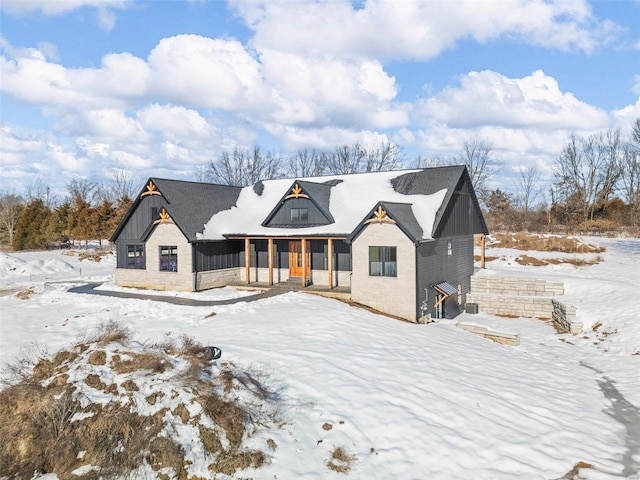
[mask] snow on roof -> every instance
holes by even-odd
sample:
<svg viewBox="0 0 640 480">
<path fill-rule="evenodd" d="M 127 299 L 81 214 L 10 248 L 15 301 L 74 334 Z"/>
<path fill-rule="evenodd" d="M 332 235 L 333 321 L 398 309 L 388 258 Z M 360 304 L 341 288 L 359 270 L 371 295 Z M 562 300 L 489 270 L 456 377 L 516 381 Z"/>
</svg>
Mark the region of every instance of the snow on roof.
<svg viewBox="0 0 640 480">
<path fill-rule="evenodd" d="M 322 183 L 332 180 L 343 180 L 331 188 L 330 210 L 335 220 L 334 224 L 296 228 L 275 228 L 262 226 L 263 222 L 275 206 L 289 190 L 293 179 L 268 180 L 263 182 L 264 188 L 259 196 L 251 185 L 243 188 L 234 207 L 217 213 L 206 223 L 203 232 L 197 235 L 198 240 L 221 240 L 226 235 L 257 235 L 290 237 L 304 235 L 342 235 L 346 236 L 352 232 L 375 205 L 381 201 L 411 204 L 412 211 L 423 232 L 423 238 L 430 239 L 434 220 L 447 192 L 446 188 L 429 195 L 419 194 L 405 195 L 395 191 L 392 186 L 391 180 L 402 175 L 421 170 L 384 172 L 301 178 L 297 180 Z"/>
</svg>

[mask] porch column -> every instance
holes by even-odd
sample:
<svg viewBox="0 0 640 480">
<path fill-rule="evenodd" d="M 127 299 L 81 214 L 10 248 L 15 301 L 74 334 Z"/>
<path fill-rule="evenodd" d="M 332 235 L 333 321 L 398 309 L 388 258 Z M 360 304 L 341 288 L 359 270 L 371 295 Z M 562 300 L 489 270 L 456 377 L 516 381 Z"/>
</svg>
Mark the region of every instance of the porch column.
<svg viewBox="0 0 640 480">
<path fill-rule="evenodd" d="M 269 268 L 268 277 L 269 285 L 273 285 L 273 239 L 269 237 L 268 242 L 268 270 Z"/>
<path fill-rule="evenodd" d="M 332 289 L 333 287 L 333 239 L 329 238 L 328 241 L 327 256 L 328 254 L 328 278 L 329 288 Z"/>
<path fill-rule="evenodd" d="M 245 260 L 246 280 L 246 284 L 250 284 L 250 263 L 251 259 L 250 244 L 250 240 L 249 238 L 245 238 Z"/>
<path fill-rule="evenodd" d="M 482 233 L 481 242 L 481 257 L 480 262 L 482 270 L 483 269 L 485 269 L 485 253 L 486 235 Z"/>
<path fill-rule="evenodd" d="M 306 259 L 306 239 L 302 237 L 301 241 L 302 259 L 302 284 L 303 288 L 306 287 L 307 270 Z"/>
</svg>

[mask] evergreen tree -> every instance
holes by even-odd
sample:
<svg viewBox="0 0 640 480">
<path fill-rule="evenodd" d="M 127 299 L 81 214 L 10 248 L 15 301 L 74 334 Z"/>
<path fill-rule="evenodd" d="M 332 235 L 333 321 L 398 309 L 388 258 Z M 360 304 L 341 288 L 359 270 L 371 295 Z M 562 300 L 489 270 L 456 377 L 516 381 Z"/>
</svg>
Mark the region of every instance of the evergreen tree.
<svg viewBox="0 0 640 480">
<path fill-rule="evenodd" d="M 16 224 L 13 241 L 13 247 L 15 250 L 34 249 L 38 249 L 47 248 L 49 241 L 46 231 L 47 223 L 51 215 L 51 211 L 44 203 L 42 199 L 33 199 L 26 205 L 19 218 Z"/>
</svg>

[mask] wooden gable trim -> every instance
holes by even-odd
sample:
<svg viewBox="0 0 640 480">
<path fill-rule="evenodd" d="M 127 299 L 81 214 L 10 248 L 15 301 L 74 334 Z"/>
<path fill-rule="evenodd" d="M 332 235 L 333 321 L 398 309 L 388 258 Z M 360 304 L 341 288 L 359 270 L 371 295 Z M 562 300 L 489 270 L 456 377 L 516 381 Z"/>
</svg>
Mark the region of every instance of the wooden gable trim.
<svg viewBox="0 0 640 480">
<path fill-rule="evenodd" d="M 140 198 L 151 195 L 157 195 L 162 196 L 161 192 L 158 190 L 156 186 L 151 179 L 150 179 L 147 185 L 146 186 L 146 190 L 141 193 Z"/>
<path fill-rule="evenodd" d="M 168 223 L 175 224 L 174 220 L 171 217 L 164 207 L 162 207 L 162 209 L 159 214 L 159 218 L 154 221 L 153 220 L 153 225 L 155 225 L 163 223 Z"/>
<path fill-rule="evenodd" d="M 388 216 L 387 212 L 382 208 L 382 205 L 378 205 L 378 209 L 374 211 L 372 216 L 363 223 L 368 224 L 373 222 L 382 223 L 391 223 L 396 224 L 396 221 Z"/>
<path fill-rule="evenodd" d="M 285 200 L 292 198 L 305 198 L 310 199 L 309 195 L 305 194 L 302 189 L 299 185 L 297 181 L 294 186 L 291 189 L 292 193 L 284 197 L 284 201 Z"/>
</svg>

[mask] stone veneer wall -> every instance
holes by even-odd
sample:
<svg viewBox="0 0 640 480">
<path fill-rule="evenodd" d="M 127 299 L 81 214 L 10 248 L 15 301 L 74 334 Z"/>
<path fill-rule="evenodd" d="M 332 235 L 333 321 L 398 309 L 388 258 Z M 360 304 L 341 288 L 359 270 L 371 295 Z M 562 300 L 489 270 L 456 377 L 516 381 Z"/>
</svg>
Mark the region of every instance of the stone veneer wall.
<svg viewBox="0 0 640 480">
<path fill-rule="evenodd" d="M 467 296 L 467 303 L 477 303 L 479 311 L 496 315 L 553 319 L 561 328 L 572 333 L 579 333 L 582 329 L 582 324 L 576 320 L 576 308 L 565 304 L 552 297 L 564 295 L 564 286 L 562 282 L 553 282 L 542 279 L 519 277 L 499 277 L 471 276 L 471 291 Z"/>
<path fill-rule="evenodd" d="M 240 271 L 245 269 L 238 267 L 231 268 L 210 271 L 198 272 L 196 275 L 196 290 L 199 291 L 213 288 L 222 287 L 232 284 L 238 283 L 240 280 Z"/>
</svg>

